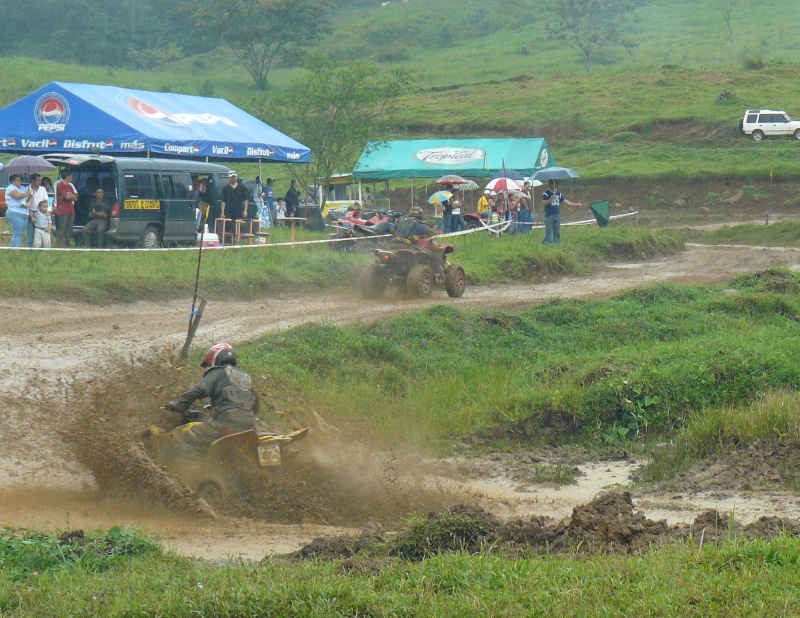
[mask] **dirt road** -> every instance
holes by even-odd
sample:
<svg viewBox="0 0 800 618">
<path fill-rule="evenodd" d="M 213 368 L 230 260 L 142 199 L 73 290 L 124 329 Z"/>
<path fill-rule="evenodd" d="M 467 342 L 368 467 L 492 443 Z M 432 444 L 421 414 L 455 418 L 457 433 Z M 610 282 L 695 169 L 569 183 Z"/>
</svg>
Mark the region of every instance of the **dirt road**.
<svg viewBox="0 0 800 618">
<path fill-rule="evenodd" d="M 140 527 L 163 538 L 168 547 L 191 556 L 224 557 L 235 554 L 258 559 L 268 552 L 289 552 L 316 535 L 333 533 L 334 529 L 313 524 L 277 526 L 246 519 L 225 519 L 208 526 L 125 502 L 110 502 L 97 494 L 92 474 L 79 464 L 69 440 L 61 434 L 72 413 L 74 385 L 102 379 L 114 363 L 139 357 L 149 349 L 181 348 L 188 323 L 188 302 L 142 302 L 129 305 L 91 306 L 78 303 L 56 303 L 32 308 L 26 300 L 2 299 L 0 309 L 4 316 L 20 316 L 19 321 L 6 320 L 0 343 L 7 352 L 7 370 L 0 377 L 4 411 L 0 417 L 0 525 L 45 530 L 107 527 L 124 523 Z M 724 282 L 737 274 L 777 266 L 800 267 L 800 251 L 794 249 L 739 247 L 709 247 L 693 245 L 680 255 L 643 263 L 620 263 L 601 266 L 592 277 L 563 278 L 534 285 L 500 285 L 469 289 L 462 299 L 455 300 L 436 294 L 429 300 L 385 299 L 379 302 L 363 301 L 353 293 L 327 293 L 317 296 L 288 296 L 244 303 L 208 304 L 194 344 L 201 347 L 221 339 L 239 342 L 308 322 L 325 321 L 335 324 L 365 322 L 443 302 L 465 308 L 520 308 L 554 298 L 607 296 L 626 288 L 667 281 L 691 284 Z M 487 487 L 468 480 L 459 481 L 485 505 L 499 513 L 567 515 L 576 504 L 584 503 L 606 485 L 624 483 L 634 464 L 586 466 L 579 485 L 559 490 L 541 488 L 522 492 L 498 478 Z M 651 496 L 648 503 L 655 513 L 675 521 L 684 521 L 711 502 L 721 506 L 736 502 L 737 516 L 750 507 L 753 517 L 767 506 L 777 515 L 800 515 L 791 497 L 769 496 L 769 501 L 740 496 L 716 497 L 697 494 L 691 497 Z"/>
</svg>

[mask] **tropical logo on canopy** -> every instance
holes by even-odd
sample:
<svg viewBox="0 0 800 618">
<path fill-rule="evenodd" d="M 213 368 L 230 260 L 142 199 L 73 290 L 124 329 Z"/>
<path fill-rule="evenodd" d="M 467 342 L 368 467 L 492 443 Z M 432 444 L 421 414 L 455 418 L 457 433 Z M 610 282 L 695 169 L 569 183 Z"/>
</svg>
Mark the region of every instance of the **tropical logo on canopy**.
<svg viewBox="0 0 800 618">
<path fill-rule="evenodd" d="M 548 167 L 549 159 L 549 155 L 547 150 L 546 148 L 541 151 L 540 156 L 540 165 L 543 169 L 544 168 Z"/>
<path fill-rule="evenodd" d="M 64 132 L 70 116 L 70 108 L 68 102 L 61 94 L 54 92 L 50 92 L 42 95 L 36 102 L 34 112 L 34 117 L 40 132 Z"/>
<path fill-rule="evenodd" d="M 120 103 L 126 105 L 136 113 L 149 121 L 160 124 L 206 138 L 206 134 L 201 125 L 211 125 L 220 123 L 233 127 L 239 126 L 229 118 L 208 113 L 201 113 L 169 112 L 149 103 L 134 97 L 126 93 L 120 93 L 117 98 Z"/>
<path fill-rule="evenodd" d="M 435 165 L 458 165 L 484 159 L 484 153 L 482 149 L 467 148 L 439 147 L 435 148 L 425 149 L 417 152 L 416 157 L 424 163 Z"/>
</svg>

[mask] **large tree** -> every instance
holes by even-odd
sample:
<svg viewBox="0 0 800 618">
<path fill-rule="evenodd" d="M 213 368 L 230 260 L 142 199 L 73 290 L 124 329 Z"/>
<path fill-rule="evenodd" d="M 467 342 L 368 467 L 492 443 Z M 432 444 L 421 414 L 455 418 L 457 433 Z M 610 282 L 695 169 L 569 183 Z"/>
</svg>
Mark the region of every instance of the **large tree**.
<svg viewBox="0 0 800 618">
<path fill-rule="evenodd" d="M 268 86 L 268 77 L 275 61 L 280 57 L 295 58 L 301 55 L 305 49 L 316 44 L 320 38 L 331 30 L 328 18 L 332 5 L 330 0 L 213 0 L 200 5 L 194 15 L 194 20 L 198 33 L 205 34 L 216 32 L 249 72 L 258 88 L 265 90 Z"/>
<path fill-rule="evenodd" d="M 563 39 L 579 53 L 586 64 L 587 72 L 591 73 L 595 62 L 604 54 L 609 53 L 612 49 L 621 47 L 630 50 L 636 47 L 625 35 L 631 16 L 637 8 L 645 4 L 648 0 L 560 0 L 552 4 L 552 33 L 548 32 L 548 36 Z"/>
<path fill-rule="evenodd" d="M 268 105 L 263 115 L 268 121 L 280 123 L 280 128 L 312 150 L 312 178 L 323 178 L 322 195 L 326 197 L 332 174 L 352 166 L 368 141 L 375 141 L 393 121 L 393 113 L 398 97 L 407 85 L 409 78 L 405 70 L 397 69 L 389 73 L 381 73 L 374 67 L 365 63 L 342 64 L 313 54 L 305 60 L 306 75 L 294 84 L 290 92 L 275 105 Z"/>
</svg>

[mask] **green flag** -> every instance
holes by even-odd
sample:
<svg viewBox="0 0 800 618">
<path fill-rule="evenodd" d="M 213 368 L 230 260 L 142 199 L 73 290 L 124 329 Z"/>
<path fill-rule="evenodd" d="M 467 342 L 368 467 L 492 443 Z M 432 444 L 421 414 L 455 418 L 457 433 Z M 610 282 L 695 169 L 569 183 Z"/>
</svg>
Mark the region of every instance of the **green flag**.
<svg viewBox="0 0 800 618">
<path fill-rule="evenodd" d="M 610 209 L 608 200 L 599 201 L 590 203 L 590 208 L 594 215 L 600 228 L 606 227 L 608 223 L 610 214 Z"/>
</svg>

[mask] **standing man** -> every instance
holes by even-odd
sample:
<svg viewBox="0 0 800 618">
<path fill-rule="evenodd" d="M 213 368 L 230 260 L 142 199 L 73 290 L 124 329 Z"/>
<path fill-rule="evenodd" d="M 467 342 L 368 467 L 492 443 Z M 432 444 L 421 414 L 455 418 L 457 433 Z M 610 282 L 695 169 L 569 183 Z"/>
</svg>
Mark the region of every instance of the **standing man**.
<svg viewBox="0 0 800 618">
<path fill-rule="evenodd" d="M 75 213 L 75 203 L 78 198 L 78 192 L 72 183 L 73 179 L 72 173 L 68 168 L 61 171 L 61 181 L 56 183 L 56 206 L 55 210 L 56 220 L 56 235 L 58 248 L 70 248 L 73 236 L 73 228 Z"/>
<path fill-rule="evenodd" d="M 27 248 L 33 248 L 35 235 L 35 218 L 38 211 L 40 202 L 44 201 L 48 201 L 47 191 L 42 185 L 42 178 L 41 174 L 35 173 L 30 174 L 30 183 L 29 187 L 33 194 L 33 199 L 29 204 L 29 216 L 27 232 Z"/>
<path fill-rule="evenodd" d="M 274 182 L 272 178 L 267 178 L 266 185 L 264 189 L 264 200 L 268 208 L 270 225 L 275 225 L 276 221 L 276 207 L 274 201 L 274 193 L 273 184 Z"/>
<path fill-rule="evenodd" d="M 109 223 L 110 206 L 104 201 L 104 192 L 102 188 L 97 188 L 94 192 L 92 202 L 90 206 L 89 217 L 83 231 L 84 247 L 89 248 L 93 247 L 93 237 L 94 239 L 94 246 L 100 248 L 104 248 L 105 244 L 105 233 L 108 229 Z"/>
<path fill-rule="evenodd" d="M 222 189 L 221 196 L 221 218 L 225 218 L 227 213 L 228 218 L 235 220 L 245 218 L 248 211 L 250 197 L 249 192 L 243 183 L 239 182 L 238 176 L 236 172 L 231 170 L 228 174 L 229 184 Z"/>
<path fill-rule="evenodd" d="M 297 180 L 292 178 L 290 188 L 287 192 L 285 197 L 286 207 L 286 217 L 300 217 L 300 192 L 296 186 Z"/>
<path fill-rule="evenodd" d="M 547 244 L 551 243 L 556 244 L 560 244 L 560 205 L 563 204 L 574 207 L 582 207 L 582 203 L 573 203 L 566 199 L 558 190 L 558 181 L 552 178 L 548 183 L 548 190 L 544 191 L 542 196 L 542 200 L 545 206 L 544 214 L 546 234 L 543 243 Z"/>
</svg>

